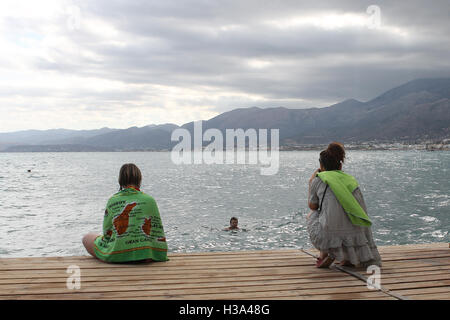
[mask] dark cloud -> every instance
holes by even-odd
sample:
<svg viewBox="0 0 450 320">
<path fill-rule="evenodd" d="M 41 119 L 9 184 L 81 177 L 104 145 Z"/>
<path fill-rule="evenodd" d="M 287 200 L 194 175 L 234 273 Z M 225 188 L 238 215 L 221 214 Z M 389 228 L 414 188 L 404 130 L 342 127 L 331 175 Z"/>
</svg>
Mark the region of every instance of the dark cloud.
<svg viewBox="0 0 450 320">
<path fill-rule="evenodd" d="M 383 84 L 388 90 L 392 73 L 399 82 L 398 69 L 411 69 L 402 73 L 404 82 L 410 80 L 408 75 L 420 76 L 421 72 L 431 75 L 442 75 L 442 68 L 436 65 L 448 67 L 449 40 L 448 5 L 448 1 L 436 1 L 430 6 L 424 1 L 410 1 L 402 3 L 389 1 L 379 1 L 376 5 L 380 6 L 382 22 L 408 33 L 406 37 L 392 33 L 360 27 L 324 29 L 309 25 L 280 29 L 264 23 L 270 20 L 282 20 L 290 17 L 329 13 L 365 13 L 366 8 L 373 3 L 369 1 L 348 1 L 311 3 L 306 1 L 229 1 L 219 2 L 197 1 L 175 2 L 121 2 L 99 1 L 87 4 L 89 9 L 127 34 L 140 37 L 137 42 L 123 48 L 99 46 L 96 51 L 104 57 L 105 65 L 112 69 L 129 70 L 126 81 L 153 83 L 152 77 L 158 77 L 158 81 L 167 85 L 184 85 L 207 84 L 243 92 L 257 93 L 269 97 L 322 99 L 321 91 L 314 88 L 323 84 L 326 98 L 341 99 L 346 92 L 364 93 L 354 98 L 367 99 L 374 95 Z M 246 60 L 257 59 L 271 62 L 272 66 L 253 70 L 245 64 Z M 427 70 L 417 66 L 427 64 L 433 58 L 433 65 Z M 374 87 L 374 75 L 381 84 L 372 90 L 366 86 Z M 356 81 L 362 90 L 349 90 L 345 86 L 354 87 Z M 335 85 L 333 90 L 326 89 L 330 83 Z M 312 85 L 312 90 L 308 90 L 308 84 Z M 340 91 L 339 82 L 344 87 Z M 384 70 L 382 74 L 375 70 Z"/>
<path fill-rule="evenodd" d="M 103 84 L 103 89 L 74 87 L 64 94 L 75 102 L 81 98 L 90 110 L 99 103 L 104 110 L 108 101 L 154 106 L 179 105 L 179 113 L 194 105 L 203 106 L 210 112 L 222 112 L 238 107 L 265 106 L 284 106 L 292 108 L 321 107 L 350 98 L 366 101 L 395 86 L 416 78 L 450 76 L 450 25 L 448 17 L 450 6 L 448 1 L 330 1 L 192 1 L 127 1 L 88 0 L 72 2 L 81 9 L 81 26 L 73 31 L 63 26 L 68 17 L 58 14 L 44 24 L 38 18 L 26 19 L 8 17 L 0 21 L 0 29 L 9 31 L 18 38 L 31 33 L 44 35 L 56 25 L 59 29 L 55 38 L 60 42 L 47 44 L 45 53 L 30 56 L 23 64 L 40 72 L 68 77 L 95 78 L 122 83 L 121 89 L 108 88 L 108 83 Z M 381 28 L 373 29 L 361 24 L 361 19 L 369 19 L 366 10 L 369 5 L 377 5 L 381 11 Z M 43 92 L 29 87 L 22 94 L 34 96 Z M 191 90 L 193 94 L 166 93 L 169 87 L 176 91 Z M 0 90 L 0 95 L 17 94 L 14 88 Z"/>
</svg>

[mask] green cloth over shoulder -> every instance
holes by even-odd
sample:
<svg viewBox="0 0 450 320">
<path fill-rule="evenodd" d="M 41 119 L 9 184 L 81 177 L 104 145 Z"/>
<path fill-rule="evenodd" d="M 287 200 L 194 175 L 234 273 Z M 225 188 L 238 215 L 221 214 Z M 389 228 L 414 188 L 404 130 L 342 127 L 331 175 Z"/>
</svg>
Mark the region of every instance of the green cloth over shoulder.
<svg viewBox="0 0 450 320">
<path fill-rule="evenodd" d="M 324 171 L 317 174 L 320 179 L 329 186 L 351 221 L 355 225 L 369 227 L 372 223 L 364 210 L 355 198 L 352 193 L 359 185 L 357 181 L 354 177 L 339 170 L 334 170 L 330 171 Z"/>
<path fill-rule="evenodd" d="M 131 188 L 127 188 L 113 195 L 108 201 L 106 207 L 103 224 L 103 235 L 96 238 L 94 242 L 94 251 L 97 257 L 102 260 L 108 262 L 125 262 L 149 259 L 156 261 L 167 261 L 167 245 L 162 223 L 156 201 L 150 196 L 138 190 Z"/>
</svg>

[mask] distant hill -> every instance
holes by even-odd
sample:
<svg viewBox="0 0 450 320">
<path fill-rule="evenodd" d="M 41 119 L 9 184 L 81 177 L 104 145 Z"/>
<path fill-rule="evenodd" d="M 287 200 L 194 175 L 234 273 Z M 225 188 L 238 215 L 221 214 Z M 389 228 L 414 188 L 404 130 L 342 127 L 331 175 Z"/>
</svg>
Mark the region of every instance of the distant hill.
<svg viewBox="0 0 450 320">
<path fill-rule="evenodd" d="M 228 129 L 280 129 L 280 145 L 311 144 L 323 144 L 335 140 L 354 143 L 370 141 L 390 142 L 399 141 L 412 141 L 420 139 L 442 139 L 450 137 L 450 77 L 441 79 L 417 79 L 390 90 L 369 101 L 365 102 L 349 99 L 325 108 L 291 109 L 282 107 L 272 108 L 242 108 L 223 113 L 211 119 L 203 121 L 203 129 L 216 128 L 224 132 Z M 142 128 L 134 127 L 126 129 L 104 129 L 79 131 L 62 129 L 41 131 L 33 130 L 10 133 L 0 133 L 0 144 L 7 151 L 48 150 L 41 145 L 52 145 L 54 149 L 59 145 L 64 145 L 66 149 L 74 148 L 78 150 L 85 148 L 98 151 L 113 150 L 155 150 L 170 149 L 174 143 L 170 141 L 171 132 L 179 126 L 172 124 L 150 125 Z M 193 121 L 181 126 L 193 132 Z M 36 145 L 32 149 L 29 145 Z"/>
<path fill-rule="evenodd" d="M 86 138 L 110 132 L 117 130 L 118 129 L 102 128 L 101 129 L 89 130 L 77 130 L 61 129 L 39 130 L 29 130 L 6 133 L 0 133 L 0 144 L 49 144 L 63 140 L 67 139 L 67 141 L 74 138 Z"/>
<path fill-rule="evenodd" d="M 91 146 L 72 144 L 54 145 L 48 144 L 50 145 L 24 145 L 10 146 L 5 152 L 88 152 L 111 151 L 115 151 L 111 148 L 104 147 L 94 146 L 96 147 Z"/>
<path fill-rule="evenodd" d="M 288 109 L 283 107 L 262 109 L 258 108 L 236 109 L 222 114 L 205 122 L 204 128 L 217 128 L 222 130 L 226 128 L 280 128 L 280 135 L 281 145 L 301 143 L 306 144 L 326 143 L 332 140 L 347 142 L 415 140 L 420 139 L 450 137 L 450 79 L 418 79 L 393 89 L 365 103 L 352 99 L 324 108 L 296 109 Z M 193 125 L 187 123 L 186 128 Z"/>
<path fill-rule="evenodd" d="M 132 127 L 127 129 L 115 131 L 80 140 L 77 142 L 92 146 L 101 146 L 118 150 L 156 150 L 167 149 L 170 144 L 171 132 L 179 126 L 172 124 L 165 124 L 161 125 L 151 125 L 140 128 L 136 127 Z"/>
</svg>

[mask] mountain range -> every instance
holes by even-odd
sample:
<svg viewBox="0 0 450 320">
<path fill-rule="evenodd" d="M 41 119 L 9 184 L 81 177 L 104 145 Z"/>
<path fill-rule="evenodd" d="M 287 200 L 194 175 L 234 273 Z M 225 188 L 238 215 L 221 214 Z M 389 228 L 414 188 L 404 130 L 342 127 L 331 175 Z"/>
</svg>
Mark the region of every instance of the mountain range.
<svg viewBox="0 0 450 320">
<path fill-rule="evenodd" d="M 266 108 L 255 107 L 234 109 L 203 122 L 203 129 L 216 128 L 223 132 L 227 129 L 279 129 L 280 139 L 280 146 L 316 144 L 324 144 L 334 140 L 346 143 L 358 143 L 371 141 L 386 142 L 412 141 L 450 138 L 450 78 L 440 78 L 438 79 L 417 79 L 390 90 L 366 102 L 351 99 L 323 108 L 291 109 L 282 107 Z M 42 130 L 30 130 L 7 133 L 0 133 L 0 151 L 12 152 L 27 151 L 122 151 L 145 150 L 169 150 L 176 142 L 171 142 L 171 132 L 178 127 L 175 123 L 123 129 L 71 130 L 64 129 Z M 193 132 L 193 121 L 180 126 Z"/>
</svg>

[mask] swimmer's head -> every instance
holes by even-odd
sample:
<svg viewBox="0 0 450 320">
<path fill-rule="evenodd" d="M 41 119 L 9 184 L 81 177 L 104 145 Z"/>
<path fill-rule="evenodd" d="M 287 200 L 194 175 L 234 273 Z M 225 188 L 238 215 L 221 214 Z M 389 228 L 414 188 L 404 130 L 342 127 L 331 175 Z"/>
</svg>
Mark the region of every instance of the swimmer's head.
<svg viewBox="0 0 450 320">
<path fill-rule="evenodd" d="M 237 229 L 238 227 L 238 219 L 236 217 L 232 217 L 230 220 L 230 229 Z"/>
</svg>

